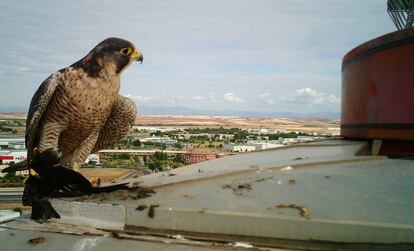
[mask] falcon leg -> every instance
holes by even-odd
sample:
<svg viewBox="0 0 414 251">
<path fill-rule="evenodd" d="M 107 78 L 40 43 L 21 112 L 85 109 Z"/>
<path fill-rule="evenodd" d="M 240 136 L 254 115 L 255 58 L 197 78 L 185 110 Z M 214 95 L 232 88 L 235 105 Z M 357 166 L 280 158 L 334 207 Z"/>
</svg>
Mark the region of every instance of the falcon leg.
<svg viewBox="0 0 414 251">
<path fill-rule="evenodd" d="M 73 161 L 71 166 L 73 170 L 78 172 L 80 168 L 80 163 L 76 161 Z"/>
</svg>

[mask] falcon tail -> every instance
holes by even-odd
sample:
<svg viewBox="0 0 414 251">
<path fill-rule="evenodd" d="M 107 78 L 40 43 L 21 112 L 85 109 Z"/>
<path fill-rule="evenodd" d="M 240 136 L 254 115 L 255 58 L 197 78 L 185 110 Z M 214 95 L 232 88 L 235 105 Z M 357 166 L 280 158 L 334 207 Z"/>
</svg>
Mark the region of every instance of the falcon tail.
<svg viewBox="0 0 414 251">
<path fill-rule="evenodd" d="M 76 197 L 86 195 L 102 193 L 106 193 L 113 192 L 119 190 L 126 190 L 130 189 L 129 187 L 129 183 L 120 183 L 122 184 L 117 184 L 106 186 L 101 187 L 83 186 L 75 186 L 69 185 L 64 187 L 58 191 L 53 193 L 52 192 L 52 197 Z"/>
<path fill-rule="evenodd" d="M 44 199 L 38 200 L 33 201 L 32 208 L 31 219 L 36 220 L 47 220 L 51 218 L 61 218 L 60 216 L 55 210 L 50 202 L 50 201 L 45 198 Z"/>
</svg>

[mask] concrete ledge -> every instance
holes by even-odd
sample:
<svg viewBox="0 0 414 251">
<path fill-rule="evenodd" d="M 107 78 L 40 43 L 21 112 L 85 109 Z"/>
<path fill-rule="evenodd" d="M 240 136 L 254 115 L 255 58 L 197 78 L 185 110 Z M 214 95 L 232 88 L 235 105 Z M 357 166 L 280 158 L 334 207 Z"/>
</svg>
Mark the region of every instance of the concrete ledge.
<svg viewBox="0 0 414 251">
<path fill-rule="evenodd" d="M 381 243 L 385 244 L 400 243 L 414 243 L 414 226 L 410 225 L 396 224 L 389 224 L 370 222 L 339 221 L 335 221 L 312 219 L 301 219 L 255 213 L 243 212 L 234 212 L 197 209 L 159 207 L 155 209 L 154 219 L 147 216 L 147 210 L 142 211 L 138 211 L 132 208 L 127 208 L 126 226 L 179 231 L 231 235 L 298 240 L 311 240 L 356 243 Z"/>
<path fill-rule="evenodd" d="M 66 201 L 57 199 L 53 199 L 51 202 L 56 211 L 60 214 L 61 218 L 59 221 L 64 223 L 84 225 L 85 226 L 89 226 L 101 229 L 114 230 L 124 230 L 126 216 L 125 209 L 124 205 L 103 204 L 80 202 Z"/>
<path fill-rule="evenodd" d="M 20 214 L 19 212 L 15 212 L 11 210 L 0 210 L 0 223 L 15 219 L 16 218 L 20 216 Z"/>
</svg>

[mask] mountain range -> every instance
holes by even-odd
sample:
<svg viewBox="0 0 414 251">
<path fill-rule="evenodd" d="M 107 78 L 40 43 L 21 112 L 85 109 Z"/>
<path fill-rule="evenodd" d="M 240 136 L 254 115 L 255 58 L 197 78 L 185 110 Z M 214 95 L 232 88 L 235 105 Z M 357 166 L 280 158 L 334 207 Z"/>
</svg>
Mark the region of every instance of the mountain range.
<svg viewBox="0 0 414 251">
<path fill-rule="evenodd" d="M 185 116 L 194 115 L 219 116 L 230 116 L 253 117 L 273 117 L 296 118 L 310 118 L 339 119 L 340 115 L 339 112 L 326 112 L 304 113 L 299 113 L 283 111 L 277 112 L 247 111 L 224 109 L 226 110 L 207 110 L 195 109 L 183 106 L 175 106 L 171 107 L 163 106 L 158 106 L 138 105 L 139 114 L 146 115 L 187 115 Z M 18 107 L 0 107 L 0 112 L 8 113 L 13 112 L 27 112 L 28 108 Z"/>
</svg>

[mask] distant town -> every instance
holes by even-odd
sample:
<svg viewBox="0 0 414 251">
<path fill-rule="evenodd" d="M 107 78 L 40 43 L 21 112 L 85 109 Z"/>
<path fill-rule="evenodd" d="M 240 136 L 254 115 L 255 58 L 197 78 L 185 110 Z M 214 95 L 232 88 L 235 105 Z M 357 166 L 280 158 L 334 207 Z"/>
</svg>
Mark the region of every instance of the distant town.
<svg viewBox="0 0 414 251">
<path fill-rule="evenodd" d="M 258 151 L 300 143 L 309 142 L 329 137 L 339 136 L 339 124 L 337 120 L 307 119 L 260 118 L 225 117 L 217 116 L 149 116 L 138 116 L 135 126 L 131 130 L 128 136 L 118 144 L 114 145 L 109 149 L 102 150 L 89 156 L 82 166 L 88 168 L 115 168 L 136 169 L 142 172 L 154 172 L 172 169 L 183 166 L 226 156 L 254 151 Z M 0 170 L 13 163 L 19 162 L 26 159 L 26 154 L 24 134 L 25 130 L 25 114 L 0 114 Z"/>
</svg>

